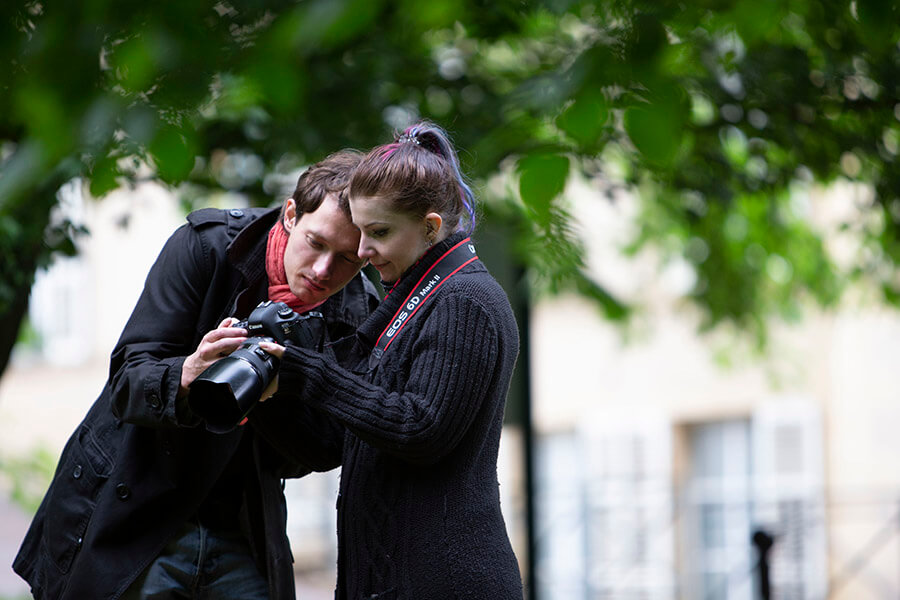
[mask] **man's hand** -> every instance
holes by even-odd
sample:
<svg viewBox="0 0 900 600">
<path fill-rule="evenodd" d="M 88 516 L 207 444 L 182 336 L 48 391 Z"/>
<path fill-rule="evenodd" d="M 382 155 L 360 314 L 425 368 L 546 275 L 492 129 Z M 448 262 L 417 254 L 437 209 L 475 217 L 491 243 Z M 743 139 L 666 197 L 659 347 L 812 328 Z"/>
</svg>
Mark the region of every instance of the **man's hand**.
<svg viewBox="0 0 900 600">
<path fill-rule="evenodd" d="M 208 367 L 221 358 L 230 354 L 240 346 L 247 338 L 248 332 L 244 329 L 230 326 L 238 320 L 230 317 L 223 320 L 217 328 L 204 335 L 196 351 L 187 357 L 183 363 L 179 393 L 180 398 L 185 396 L 191 383 Z"/>
</svg>

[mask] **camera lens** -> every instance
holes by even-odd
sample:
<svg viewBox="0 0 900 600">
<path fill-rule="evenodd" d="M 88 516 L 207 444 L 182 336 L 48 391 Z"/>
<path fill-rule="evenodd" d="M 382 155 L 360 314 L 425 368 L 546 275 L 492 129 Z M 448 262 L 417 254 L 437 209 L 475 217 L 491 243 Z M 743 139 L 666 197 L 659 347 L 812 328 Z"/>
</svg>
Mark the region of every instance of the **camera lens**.
<svg viewBox="0 0 900 600">
<path fill-rule="evenodd" d="M 257 337 L 246 340 L 239 349 L 210 366 L 191 384 L 188 402 L 191 410 L 205 421 L 208 430 L 217 433 L 224 433 L 230 431 L 250 412 L 273 377 L 277 368 L 277 359 L 259 347 L 258 342 L 270 339 Z"/>
</svg>

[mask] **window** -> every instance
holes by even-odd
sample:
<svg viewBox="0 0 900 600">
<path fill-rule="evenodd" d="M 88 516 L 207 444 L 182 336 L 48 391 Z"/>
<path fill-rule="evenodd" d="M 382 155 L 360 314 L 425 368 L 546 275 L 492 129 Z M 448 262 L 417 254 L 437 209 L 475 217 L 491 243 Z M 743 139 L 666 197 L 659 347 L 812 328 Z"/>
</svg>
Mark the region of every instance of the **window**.
<svg viewBox="0 0 900 600">
<path fill-rule="evenodd" d="M 748 417 L 691 424 L 676 429 L 664 413 L 598 411 L 577 430 L 542 437 L 537 444 L 537 583 L 541 598 L 555 599 L 754 600 L 757 583 L 757 552 L 751 540 L 758 528 L 776 537 L 769 558 L 773 598 L 785 599 L 825 598 L 825 554 L 822 431 L 818 408 L 810 402 L 780 401 L 764 404 Z M 679 483 L 674 482 L 677 458 Z"/>
<path fill-rule="evenodd" d="M 548 600 L 569 600 L 586 598 L 587 558 L 586 525 L 595 525 L 586 518 L 586 501 L 584 477 L 579 439 L 573 431 L 540 437 L 536 445 L 535 467 L 536 489 L 536 524 L 535 539 L 537 548 L 535 583 L 538 587 L 539 596 Z M 597 526 L 602 527 L 602 520 Z"/>
<path fill-rule="evenodd" d="M 633 411 L 627 414 L 612 413 L 589 419 L 582 430 L 547 436 L 539 441 L 537 453 L 538 586 L 542 598 L 566 600 L 603 598 L 661 600 L 675 597 L 671 470 L 671 429 L 661 414 L 637 414 Z"/>
<path fill-rule="evenodd" d="M 29 302 L 29 319 L 39 339 L 41 355 L 48 363 L 67 366 L 80 364 L 91 357 L 93 338 L 93 303 L 90 270 L 85 259 L 80 256 L 70 257 L 56 256 L 48 269 L 37 271 Z M 54 218 L 65 218 L 76 224 L 83 224 L 85 220 L 85 203 L 80 180 L 75 180 L 65 185 L 59 192 L 59 206 Z"/>
<path fill-rule="evenodd" d="M 822 439 L 819 409 L 809 402 L 781 399 L 761 405 L 749 419 L 710 422 L 687 427 L 689 462 L 681 533 L 682 583 L 687 597 L 733 600 L 751 600 L 757 585 L 757 551 L 750 541 L 756 530 L 762 530 L 776 539 L 769 554 L 770 582 L 774 596 L 782 600 L 825 597 L 825 542 Z"/>
<path fill-rule="evenodd" d="M 687 597 L 720 600 L 751 600 L 753 558 L 750 545 L 751 531 L 751 478 L 750 439 L 751 431 L 749 419 L 698 424 L 688 428 L 688 460 L 681 528 L 683 579 Z"/>
<path fill-rule="evenodd" d="M 757 524 L 776 536 L 770 559 L 771 586 L 778 598 L 784 600 L 826 597 L 827 583 L 824 490 L 824 459 L 823 454 L 821 412 L 813 403 L 798 398 L 782 398 L 762 406 L 753 416 L 755 470 L 754 519 Z"/>
</svg>

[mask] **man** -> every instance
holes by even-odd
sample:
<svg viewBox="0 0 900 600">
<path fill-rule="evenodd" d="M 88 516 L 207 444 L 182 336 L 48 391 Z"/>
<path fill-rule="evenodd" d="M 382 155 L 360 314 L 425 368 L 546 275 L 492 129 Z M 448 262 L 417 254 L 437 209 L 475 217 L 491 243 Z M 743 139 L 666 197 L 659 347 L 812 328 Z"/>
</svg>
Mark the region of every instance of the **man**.
<svg viewBox="0 0 900 600">
<path fill-rule="evenodd" d="M 237 348 L 247 338 L 246 330 L 226 326 L 246 317 L 261 300 L 283 300 L 300 313 L 314 308 L 324 315 L 329 339 L 336 340 L 351 334 L 379 301 L 373 285 L 359 272 L 362 264 L 356 253 L 360 234 L 350 222 L 345 190 L 359 153 L 341 151 L 313 166 L 300 177 L 294 195 L 279 209 L 198 210 L 169 239 L 147 277 L 144 290 L 112 354 L 109 379 L 100 396 L 65 446 L 50 488 L 33 521 L 13 566 L 39 599 L 235 598 L 280 600 L 294 597 L 292 558 L 285 530 L 286 513 L 280 478 L 306 474 L 309 468 L 289 461 L 276 448 L 296 442 L 297 432 L 280 415 L 291 408 L 276 398 L 254 407 L 249 424 L 223 434 L 209 433 L 189 407 L 189 385 L 208 366 Z"/>
</svg>

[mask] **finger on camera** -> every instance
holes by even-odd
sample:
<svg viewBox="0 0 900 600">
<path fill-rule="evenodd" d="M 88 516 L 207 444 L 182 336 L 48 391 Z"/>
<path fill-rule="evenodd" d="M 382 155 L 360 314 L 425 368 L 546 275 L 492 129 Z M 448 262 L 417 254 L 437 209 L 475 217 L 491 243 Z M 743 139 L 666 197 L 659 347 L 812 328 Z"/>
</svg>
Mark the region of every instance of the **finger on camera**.
<svg viewBox="0 0 900 600">
<path fill-rule="evenodd" d="M 277 343 L 264 341 L 260 341 L 258 346 L 270 354 L 280 359 L 283 357 L 285 351 L 285 347 Z"/>
<path fill-rule="evenodd" d="M 247 335 L 247 330 L 240 328 L 227 327 L 214 330 L 207 334 L 207 340 L 210 342 L 214 342 L 225 339 L 230 339 L 246 337 Z"/>
<path fill-rule="evenodd" d="M 244 337 L 227 337 L 211 342 L 207 345 L 206 349 L 209 354 L 220 356 L 226 355 L 231 353 L 241 346 L 241 344 L 248 338 Z"/>
</svg>

